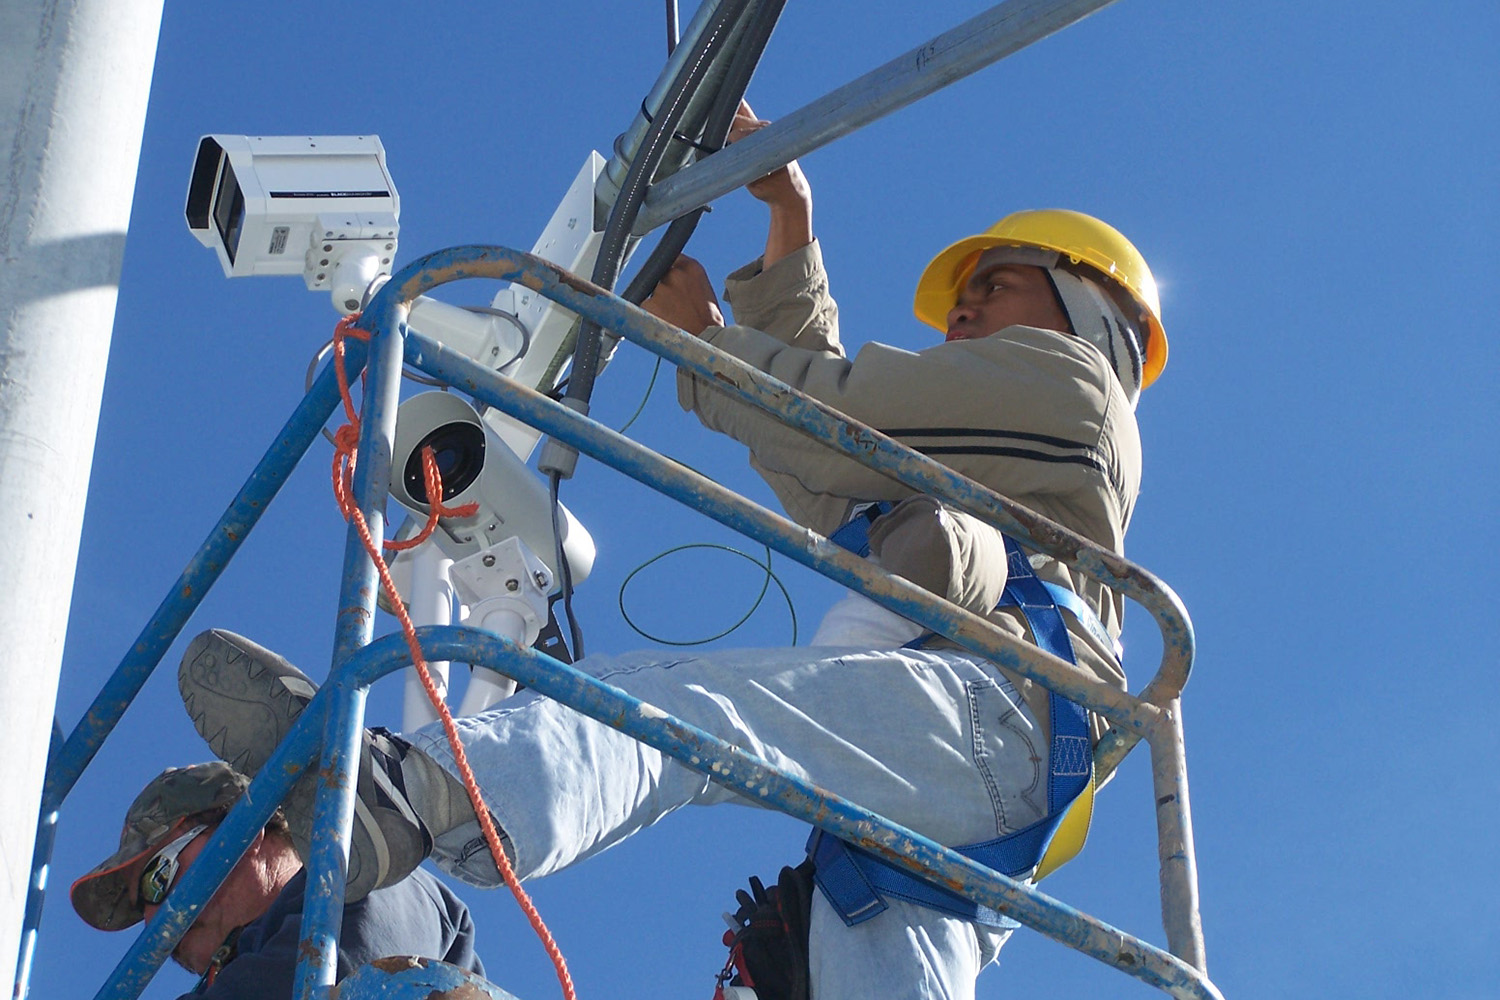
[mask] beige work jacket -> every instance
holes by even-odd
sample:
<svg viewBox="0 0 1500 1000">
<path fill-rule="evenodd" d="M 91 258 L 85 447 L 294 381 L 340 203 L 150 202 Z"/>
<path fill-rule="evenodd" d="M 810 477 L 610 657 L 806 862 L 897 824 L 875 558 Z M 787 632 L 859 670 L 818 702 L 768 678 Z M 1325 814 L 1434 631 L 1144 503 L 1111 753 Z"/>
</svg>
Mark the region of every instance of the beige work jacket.
<svg viewBox="0 0 1500 1000">
<path fill-rule="evenodd" d="M 1103 353 L 1080 338 L 1048 330 L 1014 325 L 984 339 L 939 343 L 916 353 L 870 341 L 850 360 L 840 344 L 836 308 L 816 241 L 763 271 L 758 260 L 729 276 L 725 293 L 739 325 L 705 330 L 705 341 L 1119 554 L 1139 488 L 1142 454 L 1134 415 Z M 914 491 L 827 448 L 694 376 L 678 373 L 679 401 L 707 426 L 748 446 L 751 465 L 767 481 L 792 519 L 825 535 L 844 523 L 854 502 L 910 499 Z M 987 525 L 927 501 L 927 510 L 910 511 L 908 539 L 934 538 L 936 545 L 890 544 L 891 525 L 871 538 L 883 565 L 1020 635 L 1026 630 L 1016 611 L 991 612 L 1005 582 L 1003 544 Z M 1039 576 L 1071 587 L 1096 609 L 1110 634 L 1120 634 L 1123 602 L 1100 584 L 1040 555 L 1032 559 Z M 1070 621 L 1080 665 L 1123 689 L 1125 676 L 1111 654 Z M 1010 676 L 1045 725 L 1046 693 L 1018 676 Z M 944 565 L 902 569 L 916 548 L 935 555 Z"/>
</svg>

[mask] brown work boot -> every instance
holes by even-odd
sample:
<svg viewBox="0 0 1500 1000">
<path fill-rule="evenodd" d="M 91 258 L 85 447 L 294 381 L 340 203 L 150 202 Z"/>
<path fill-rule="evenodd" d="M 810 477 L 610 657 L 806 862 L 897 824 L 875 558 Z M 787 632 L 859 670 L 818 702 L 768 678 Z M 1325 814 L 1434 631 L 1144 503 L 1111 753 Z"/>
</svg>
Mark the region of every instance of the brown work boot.
<svg viewBox="0 0 1500 1000">
<path fill-rule="evenodd" d="M 202 633 L 191 642 L 179 667 L 179 689 L 193 725 L 218 756 L 240 772 L 253 775 L 265 764 L 317 692 L 317 685 L 283 657 L 233 633 L 217 629 Z M 359 767 L 354 820 L 350 843 L 345 902 L 354 902 L 376 889 L 400 882 L 431 853 L 433 839 L 407 794 L 401 760 L 415 752 L 407 742 L 382 730 L 364 730 Z M 305 862 L 309 857 L 317 783 L 315 763 L 296 781 L 283 804 L 295 849 Z"/>
</svg>

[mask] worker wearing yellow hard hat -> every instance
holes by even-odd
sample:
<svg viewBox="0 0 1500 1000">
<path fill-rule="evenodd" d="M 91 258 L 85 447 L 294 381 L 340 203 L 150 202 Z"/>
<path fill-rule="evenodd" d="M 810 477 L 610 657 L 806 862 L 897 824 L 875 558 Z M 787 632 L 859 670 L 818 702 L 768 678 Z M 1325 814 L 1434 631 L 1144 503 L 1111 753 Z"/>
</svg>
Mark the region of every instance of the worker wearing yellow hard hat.
<svg viewBox="0 0 1500 1000">
<path fill-rule="evenodd" d="M 1113 226 L 1082 212 L 1054 209 L 1020 211 L 939 251 L 916 281 L 916 318 L 944 333 L 944 343 L 909 352 L 869 339 L 847 352 L 811 220 L 811 188 L 794 164 L 747 186 L 771 211 L 764 256 L 728 276 L 725 292 L 739 325 L 726 325 L 702 266 L 683 258 L 645 306 L 650 312 L 1107 548 L 1120 552 L 1140 488 L 1141 446 L 1134 410 L 1141 391 L 1159 378 L 1169 354 L 1156 282 L 1140 251 Z M 679 401 L 709 427 L 738 439 L 791 517 L 855 552 L 868 552 L 886 571 L 925 587 L 1116 688 L 1126 687 L 1118 641 L 1124 603 L 1098 581 L 1034 552 L 956 507 L 908 491 L 772 422 L 748 419 L 731 399 L 701 379 L 679 377 Z M 1010 731 L 1002 755 L 1024 745 L 1033 751 L 1028 775 L 994 776 L 991 762 L 976 762 L 975 774 L 1002 801 L 1019 794 L 1043 811 L 1039 819 L 1007 814 L 984 844 L 946 843 L 993 869 L 1037 881 L 1080 851 L 1092 820 L 1095 783 L 1088 750 L 1106 727 L 1101 718 L 996 664 L 991 667 L 1018 695 L 997 717 L 974 705 L 976 731 L 1005 732 L 1011 708 L 1022 708 L 1037 742 Z M 907 969 L 905 938 L 934 926 L 911 909 L 862 924 L 865 915 L 898 898 L 954 914 L 888 869 L 819 838 L 809 850 L 820 879 L 813 920 L 824 897 L 843 922 L 865 928 L 862 949 L 893 969 Z M 870 642 L 907 642 L 903 648 L 955 649 L 939 636 L 912 637 L 892 615 L 858 595 L 849 595 L 827 614 L 811 644 L 863 648 Z M 992 960 L 996 924 L 975 913 L 971 954 L 952 941 L 924 963 L 957 984 Z M 936 822 L 960 814 L 968 800 L 933 783 L 925 789 Z M 908 995 L 835 978 L 819 982 L 823 993 Z M 826 955 L 841 946 L 837 918 L 812 935 L 812 950 Z M 812 714 L 844 727 L 843 707 L 819 705 Z M 912 740 L 941 740 L 913 717 Z M 893 701 L 906 697 L 883 673 L 882 688 Z M 904 766 L 905 754 L 881 759 L 882 766 Z"/>
<path fill-rule="evenodd" d="M 846 351 L 811 220 L 811 190 L 795 163 L 747 186 L 771 211 L 763 257 L 728 276 L 725 292 L 739 325 L 727 326 L 702 266 L 683 258 L 645 306 L 656 315 L 1108 548 L 1121 552 L 1140 484 L 1141 444 L 1133 411 L 1142 390 L 1157 380 L 1167 362 L 1167 344 L 1156 282 L 1140 251 L 1115 228 L 1085 213 L 1061 209 L 1019 211 L 937 252 L 916 283 L 916 318 L 944 333 L 944 343 L 911 352 L 870 340 Z M 1125 687 L 1118 640 L 1123 602 L 1097 581 L 1025 549 L 964 511 L 909 491 L 768 421 L 749 420 L 729 398 L 698 378 L 679 377 L 679 400 L 708 426 L 748 445 L 752 461 L 792 518 L 938 594 L 1115 687 Z M 1039 742 L 1013 737 L 1005 750 L 1032 747 L 1031 800 L 1044 814 L 1028 823 L 1008 815 L 983 845 L 946 842 L 993 869 L 1039 880 L 1080 851 L 1092 820 L 1095 784 L 1087 750 L 1106 726 L 1100 718 L 997 665 L 993 670 L 1018 693 Z M 824 837 L 809 848 L 828 904 L 846 924 L 896 898 L 954 913 L 876 863 L 843 853 Z M 812 644 L 862 648 L 870 641 L 921 642 L 924 649 L 955 648 L 937 636 L 913 640 L 887 612 L 852 594 L 827 614 Z M 866 947 L 894 969 L 906 960 L 902 935 L 927 930 L 930 920 L 909 910 L 865 924 Z M 958 950 L 944 948 L 934 962 L 955 983 L 989 962 L 994 924 L 973 915 L 977 968 Z M 975 769 L 1002 800 L 1021 792 L 1018 776 L 992 777 L 987 763 Z M 934 784 L 927 789 L 939 818 L 966 808 Z M 835 930 L 812 934 L 814 952 L 841 947 Z M 843 726 L 842 706 L 818 706 L 813 714 Z M 1003 714 L 981 722 L 986 732 L 1006 730 Z M 912 718 L 913 738 L 938 739 Z M 836 981 L 855 996 L 854 979 Z M 899 768 L 905 756 L 880 761 Z"/>
</svg>

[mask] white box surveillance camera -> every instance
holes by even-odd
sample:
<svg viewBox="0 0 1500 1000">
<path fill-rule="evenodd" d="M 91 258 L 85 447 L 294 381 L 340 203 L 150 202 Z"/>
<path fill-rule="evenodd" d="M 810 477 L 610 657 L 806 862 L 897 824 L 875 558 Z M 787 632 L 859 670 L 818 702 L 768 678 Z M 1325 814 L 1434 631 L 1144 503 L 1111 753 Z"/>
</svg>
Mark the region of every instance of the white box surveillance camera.
<svg viewBox="0 0 1500 1000">
<path fill-rule="evenodd" d="M 329 288 L 338 264 L 352 251 L 371 261 L 377 273 L 389 273 L 398 234 L 399 198 L 385 162 L 385 152 L 378 136 L 258 136 L 208 135 L 200 140 L 185 204 L 188 227 L 204 245 L 214 249 L 227 276 L 303 274 L 309 289 Z"/>
</svg>

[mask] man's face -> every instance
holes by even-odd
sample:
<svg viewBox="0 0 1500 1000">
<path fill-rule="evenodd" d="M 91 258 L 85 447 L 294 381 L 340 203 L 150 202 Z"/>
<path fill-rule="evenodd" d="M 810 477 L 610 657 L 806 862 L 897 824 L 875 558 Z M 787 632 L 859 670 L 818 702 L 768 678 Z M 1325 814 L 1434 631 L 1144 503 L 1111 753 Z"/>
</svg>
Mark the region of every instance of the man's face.
<svg viewBox="0 0 1500 1000">
<path fill-rule="evenodd" d="M 1041 267 L 1003 263 L 977 268 L 960 292 L 956 305 L 948 312 L 946 341 L 978 339 L 987 337 L 1009 326 L 1023 325 L 1069 333 L 1071 327 L 1057 300 L 1049 278 Z"/>
<path fill-rule="evenodd" d="M 234 919 L 233 908 L 225 901 L 235 893 L 241 869 L 248 859 L 242 859 L 223 884 L 199 914 L 197 919 L 173 951 L 173 958 L 186 969 L 201 975 L 207 968 L 213 956 L 233 929 L 245 921 Z M 210 828 L 201 833 L 186 846 L 178 856 L 179 867 L 173 883 L 173 890 L 180 882 L 187 869 L 206 845 L 214 830 Z M 160 907 L 146 903 L 143 907 L 145 919 L 149 922 Z"/>
</svg>

